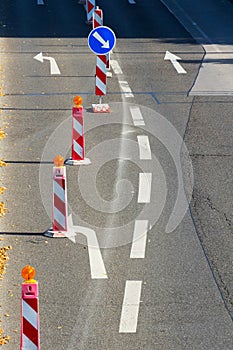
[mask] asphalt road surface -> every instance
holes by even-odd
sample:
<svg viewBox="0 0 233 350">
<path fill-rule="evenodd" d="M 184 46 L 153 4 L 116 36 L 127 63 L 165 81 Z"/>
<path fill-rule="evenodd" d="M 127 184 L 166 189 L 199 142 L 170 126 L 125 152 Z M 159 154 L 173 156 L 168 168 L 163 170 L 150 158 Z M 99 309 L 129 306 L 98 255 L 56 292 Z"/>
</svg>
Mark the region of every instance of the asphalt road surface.
<svg viewBox="0 0 233 350">
<path fill-rule="evenodd" d="M 86 24 L 87 16 L 85 8 L 77 0 L 11 1 L 2 0 L 0 5 L 1 125 L 8 135 L 1 143 L 1 157 L 9 166 L 0 168 L 0 181 L 7 189 L 1 197 L 9 212 L 1 219 L 1 245 L 12 245 L 7 272 L 1 284 L 1 303 L 2 326 L 11 339 L 5 348 L 11 350 L 19 348 L 20 337 L 21 269 L 29 264 L 36 268 L 39 285 L 41 349 L 74 350 L 92 349 L 165 350 L 193 349 L 198 350 L 230 350 L 233 344 L 232 213 L 232 114 L 233 100 L 232 65 L 233 6 L 230 2 L 213 0 L 190 2 L 186 0 L 126 0 L 98 1 L 97 5 L 103 10 L 103 22 L 116 33 L 117 43 L 111 55 L 112 78 L 107 78 L 107 94 L 102 101 L 110 105 L 111 113 L 93 113 L 92 104 L 100 102 L 95 93 L 95 56 L 88 47 L 87 38 L 92 26 Z M 52 175 L 53 159 L 58 153 L 68 158 L 71 153 L 71 113 L 75 95 L 83 96 L 86 153 L 91 165 L 66 166 L 69 213 L 74 225 L 68 231 L 77 233 L 73 241 L 67 238 L 48 238 L 44 234 L 52 225 Z M 42 63 L 33 58 L 41 52 L 45 58 Z M 52 74 L 51 64 L 59 68 L 60 74 Z"/>
</svg>

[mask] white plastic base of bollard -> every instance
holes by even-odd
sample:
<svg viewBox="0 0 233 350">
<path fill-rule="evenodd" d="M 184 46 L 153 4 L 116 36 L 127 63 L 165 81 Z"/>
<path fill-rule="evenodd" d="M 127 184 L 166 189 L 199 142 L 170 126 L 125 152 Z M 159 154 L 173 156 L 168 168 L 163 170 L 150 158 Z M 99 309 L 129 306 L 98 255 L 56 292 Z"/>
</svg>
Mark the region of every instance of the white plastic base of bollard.
<svg viewBox="0 0 233 350">
<path fill-rule="evenodd" d="M 93 112 L 96 113 L 110 113 L 110 108 L 108 104 L 92 104 Z"/>
<path fill-rule="evenodd" d="M 74 233 L 71 229 L 71 234 L 69 231 L 65 232 L 59 231 L 53 231 L 52 227 L 51 229 L 47 230 L 44 234 L 44 236 L 51 238 L 67 238 L 74 242 L 75 244 L 75 239 L 76 233 Z"/>
<path fill-rule="evenodd" d="M 67 158 L 69 159 L 65 160 L 64 164 L 67 165 L 87 165 L 91 164 L 91 162 L 89 158 L 84 158 L 84 160 L 74 160 L 71 158 Z"/>
<path fill-rule="evenodd" d="M 45 232 L 44 235 L 44 236 L 52 238 L 65 238 L 67 237 L 64 232 L 60 231 L 53 231 L 53 229 L 51 228 Z"/>
</svg>

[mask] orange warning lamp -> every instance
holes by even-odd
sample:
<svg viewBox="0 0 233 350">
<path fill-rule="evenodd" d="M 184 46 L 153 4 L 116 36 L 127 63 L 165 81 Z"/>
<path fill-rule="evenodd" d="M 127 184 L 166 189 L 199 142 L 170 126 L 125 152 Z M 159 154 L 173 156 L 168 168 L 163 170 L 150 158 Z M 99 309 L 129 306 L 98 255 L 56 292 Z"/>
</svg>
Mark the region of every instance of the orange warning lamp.
<svg viewBox="0 0 233 350">
<path fill-rule="evenodd" d="M 26 280 L 24 281 L 29 283 L 35 281 L 34 278 L 36 274 L 36 270 L 31 266 L 30 265 L 26 265 L 22 270 L 21 273 L 22 277 Z"/>
<path fill-rule="evenodd" d="M 73 100 L 74 103 L 76 107 L 81 107 L 82 103 L 82 97 L 80 96 L 75 96 Z"/>
<path fill-rule="evenodd" d="M 57 167 L 62 167 L 64 164 L 64 159 L 61 155 L 57 155 L 54 159 L 54 165 Z"/>
</svg>

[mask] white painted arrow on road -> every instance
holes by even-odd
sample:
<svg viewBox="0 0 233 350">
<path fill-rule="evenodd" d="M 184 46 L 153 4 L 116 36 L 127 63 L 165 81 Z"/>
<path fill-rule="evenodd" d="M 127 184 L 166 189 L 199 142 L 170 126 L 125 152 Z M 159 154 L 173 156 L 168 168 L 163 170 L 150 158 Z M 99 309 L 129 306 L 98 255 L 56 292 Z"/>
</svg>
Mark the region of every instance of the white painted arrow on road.
<svg viewBox="0 0 233 350">
<path fill-rule="evenodd" d="M 167 50 L 164 58 L 164 60 L 170 60 L 176 70 L 178 74 L 185 74 L 187 73 L 178 61 L 179 60 L 181 60 L 181 58 L 175 55 L 168 51 Z"/>
<path fill-rule="evenodd" d="M 94 230 L 86 227 L 78 226 L 74 226 L 73 224 L 72 215 L 69 215 L 68 220 L 68 231 L 69 232 L 65 233 L 66 237 L 70 239 L 71 241 L 75 243 L 75 239 L 76 233 L 80 233 L 84 235 L 87 239 L 90 266 L 91 274 L 91 278 L 94 279 L 106 279 L 108 278 L 107 274 L 101 253 L 98 240 L 96 234 Z"/>
<path fill-rule="evenodd" d="M 110 48 L 109 41 L 110 40 L 105 41 L 98 32 L 95 32 L 93 35 L 97 41 L 98 40 L 102 45 L 102 49 L 103 48 L 109 49 Z"/>
<path fill-rule="evenodd" d="M 51 75 L 60 75 L 61 73 L 57 64 L 54 58 L 53 57 L 43 56 L 42 52 L 33 57 L 34 59 L 38 60 L 38 61 L 43 63 L 45 59 L 50 61 L 50 71 Z"/>
</svg>

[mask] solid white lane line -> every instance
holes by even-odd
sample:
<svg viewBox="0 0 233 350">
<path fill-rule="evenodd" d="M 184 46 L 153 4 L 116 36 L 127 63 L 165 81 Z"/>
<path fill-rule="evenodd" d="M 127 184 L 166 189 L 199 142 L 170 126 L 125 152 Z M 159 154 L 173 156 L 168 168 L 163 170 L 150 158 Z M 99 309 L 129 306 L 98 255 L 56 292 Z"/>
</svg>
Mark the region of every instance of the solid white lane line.
<svg viewBox="0 0 233 350">
<path fill-rule="evenodd" d="M 138 203 L 150 203 L 151 192 L 152 174 L 153 173 L 139 173 L 139 184 L 138 199 Z"/>
<path fill-rule="evenodd" d="M 134 96 L 130 87 L 127 81 L 119 81 L 120 87 L 121 88 L 123 92 L 125 97 L 134 97 Z"/>
<path fill-rule="evenodd" d="M 103 260 L 100 249 L 97 237 L 95 231 L 89 228 L 84 227 L 80 226 L 73 226 L 73 230 L 78 233 L 80 233 L 86 236 L 87 240 L 89 257 L 91 276 L 92 279 L 106 279 L 108 278 L 107 274 Z"/>
<path fill-rule="evenodd" d="M 141 113 L 140 108 L 136 106 L 132 106 L 134 107 L 130 107 L 130 110 L 134 125 L 137 126 L 141 126 L 145 125 L 142 114 Z"/>
<path fill-rule="evenodd" d="M 140 135 L 138 136 L 137 136 L 139 147 L 139 156 L 141 160 L 150 160 L 152 159 L 151 154 L 151 150 L 148 136 L 144 135 Z"/>
<path fill-rule="evenodd" d="M 114 60 L 111 59 L 110 64 L 115 74 L 118 75 L 123 74 L 123 73 L 119 64 L 118 61 Z"/>
<path fill-rule="evenodd" d="M 90 260 L 91 275 L 92 279 L 107 279 L 108 277 L 105 268 L 98 241 L 95 233 L 94 230 L 89 229 L 85 228 L 80 229 L 80 225 L 79 228 L 79 232 L 80 232 L 86 235 L 88 244 L 89 262 Z"/>
<path fill-rule="evenodd" d="M 147 238 L 148 224 L 148 220 L 136 220 L 135 222 L 133 240 L 131 250 L 130 258 L 135 259 L 133 258 L 139 259 L 143 259 L 145 256 L 146 246 Z"/>
<path fill-rule="evenodd" d="M 142 281 L 126 281 L 124 298 L 123 302 L 120 322 L 119 333 L 136 333 L 137 328 L 138 318 L 140 299 L 141 295 Z"/>
</svg>

